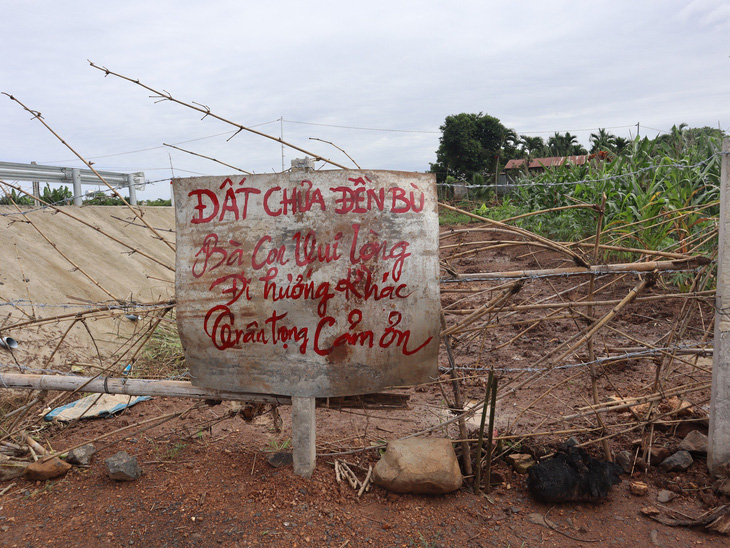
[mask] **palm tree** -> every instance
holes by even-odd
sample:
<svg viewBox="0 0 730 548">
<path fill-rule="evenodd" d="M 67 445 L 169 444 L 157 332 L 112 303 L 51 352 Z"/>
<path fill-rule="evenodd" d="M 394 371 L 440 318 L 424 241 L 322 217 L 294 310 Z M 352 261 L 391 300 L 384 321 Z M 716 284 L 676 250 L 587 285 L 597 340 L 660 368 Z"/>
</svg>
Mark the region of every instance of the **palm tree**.
<svg viewBox="0 0 730 548">
<path fill-rule="evenodd" d="M 522 152 L 528 159 L 543 156 L 549 153 L 546 145 L 542 137 L 537 136 L 533 137 L 522 135 L 520 137 L 520 147 Z"/>
<path fill-rule="evenodd" d="M 628 150 L 631 143 L 631 141 L 625 138 L 620 137 L 616 137 L 614 143 L 614 151 L 617 155 L 621 155 L 623 153 Z"/>
<path fill-rule="evenodd" d="M 598 134 L 592 133 L 589 139 L 592 145 L 590 152 L 593 154 L 602 151 L 615 151 L 616 145 L 616 136 L 609 132 L 604 128 L 599 128 Z"/>
<path fill-rule="evenodd" d="M 496 186 L 500 169 L 500 160 L 503 158 L 508 160 L 515 156 L 517 151 L 516 147 L 519 142 L 519 137 L 513 129 L 501 127 L 500 145 L 496 155 L 495 173 L 494 177 L 495 185 Z"/>
</svg>

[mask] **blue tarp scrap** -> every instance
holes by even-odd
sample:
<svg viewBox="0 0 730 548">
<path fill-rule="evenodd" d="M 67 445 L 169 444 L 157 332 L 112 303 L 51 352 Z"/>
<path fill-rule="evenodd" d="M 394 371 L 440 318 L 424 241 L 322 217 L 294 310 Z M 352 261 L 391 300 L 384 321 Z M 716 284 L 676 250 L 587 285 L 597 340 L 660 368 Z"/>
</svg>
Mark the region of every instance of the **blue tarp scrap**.
<svg viewBox="0 0 730 548">
<path fill-rule="evenodd" d="M 110 416 L 136 404 L 142 401 L 151 399 L 151 396 L 132 396 L 116 394 L 92 394 L 60 407 L 54 409 L 44 416 L 45 421 L 59 420 L 60 421 L 68 421 L 80 418 L 90 418 Z"/>
</svg>

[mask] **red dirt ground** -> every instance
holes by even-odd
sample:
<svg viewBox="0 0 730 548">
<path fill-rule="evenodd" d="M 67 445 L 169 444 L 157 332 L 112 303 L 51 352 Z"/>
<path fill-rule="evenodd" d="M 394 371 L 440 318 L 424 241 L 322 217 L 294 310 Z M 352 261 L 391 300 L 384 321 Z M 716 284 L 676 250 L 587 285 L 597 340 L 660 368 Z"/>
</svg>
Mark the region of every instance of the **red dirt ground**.
<svg viewBox="0 0 730 548">
<path fill-rule="evenodd" d="M 276 433 L 270 412 L 246 424 L 229 403 L 199 407 L 179 418 L 109 446 L 97 441 L 98 451 L 89 469 L 73 468 L 63 479 L 40 483 L 19 479 L 0 486 L 0 545 L 12 547 L 129 546 L 254 546 L 409 547 L 658 546 L 728 546 L 728 538 L 695 529 L 667 527 L 641 514 L 648 505 L 696 518 L 729 500 L 713 493 L 704 460 L 698 458 L 686 474 L 665 474 L 652 467 L 648 473 L 636 472 L 636 479 L 649 484 L 647 496 L 631 495 L 627 476 L 601 504 L 571 503 L 552 505 L 535 502 L 526 490 L 526 477 L 511 470 L 501 459 L 494 465 L 495 479 L 501 480 L 488 497 L 475 495 L 468 483 L 457 493 L 440 496 L 393 495 L 376 486 L 360 497 L 346 483 L 336 483 L 331 453 L 359 448 L 421 430 L 450 418 L 437 385 L 409 388 L 409 410 L 317 410 L 318 462 L 311 480 L 295 477 L 291 465 L 276 469 L 265 460 L 268 453 L 285 445 L 291 436 L 289 409 L 282 407 L 283 429 Z M 588 375 L 562 384 L 534 406 L 529 405 L 549 387 L 569 378 L 574 370 L 565 370 L 500 401 L 497 412 L 499 433 L 558 429 L 557 422 L 541 428 L 546 418 L 555 418 L 586 405 Z M 509 326 L 489 333 L 486 338 L 457 345 L 457 365 L 523 368 L 573 332 L 575 321 L 564 320 L 539 326 L 508 347 L 494 349 L 524 327 Z M 41 433 L 55 450 L 62 450 L 124 426 L 195 405 L 194 401 L 160 398 L 140 404 L 113 418 L 46 427 Z M 680 309 L 678 300 L 638 303 L 621 314 L 614 325 L 640 339 L 655 340 L 666 332 Z M 644 393 L 653 380 L 655 361 L 648 359 L 608 367 L 600 382 L 601 395 Z M 457 270 L 490 271 L 559 266 L 561 258 L 544 254 L 527 256 L 510 249 L 483 258 L 455 260 Z M 121 449 L 138 458 L 145 475 L 131 483 L 114 482 L 105 475 L 104 460 Z M 518 450 L 544 456 L 569 435 L 556 434 L 524 440 Z M 530 301 L 578 282 L 558 279 L 552 288 L 530 282 L 517 299 Z M 354 465 L 362 480 L 367 466 L 376 462 L 379 453 L 369 450 L 338 457 Z M 653 442 L 674 449 L 681 440 L 681 432 L 656 428 Z M 635 346 L 632 342 L 611 331 L 598 338 L 597 348 Z M 466 399 L 483 399 L 483 377 L 463 383 Z M 612 438 L 611 450 L 632 450 L 637 431 Z M 603 293 L 602 298 L 623 297 L 636 282 L 631 278 Z M 662 506 L 655 500 L 659 489 L 674 491 L 678 497 Z M 500 387 L 519 373 L 500 373 Z M 488 300 L 486 296 L 471 296 L 467 306 Z M 454 303 L 458 297 L 444 292 L 443 305 Z M 707 393 L 695 393 L 692 400 L 700 405 Z M 532 409 L 515 424 L 516 416 L 527 407 Z M 593 456 L 599 456 L 600 444 L 589 447 Z M 448 434 L 457 439 L 459 431 L 450 427 Z M 614 414 L 607 421 L 629 420 Z M 576 434 L 579 441 L 588 441 L 588 435 Z M 655 287 L 652 294 L 671 290 Z M 592 427 L 592 417 L 580 424 Z M 448 363 L 442 350 L 441 365 Z M 565 359 L 571 364 L 581 356 Z M 545 515 L 553 527 L 541 521 Z"/>
</svg>

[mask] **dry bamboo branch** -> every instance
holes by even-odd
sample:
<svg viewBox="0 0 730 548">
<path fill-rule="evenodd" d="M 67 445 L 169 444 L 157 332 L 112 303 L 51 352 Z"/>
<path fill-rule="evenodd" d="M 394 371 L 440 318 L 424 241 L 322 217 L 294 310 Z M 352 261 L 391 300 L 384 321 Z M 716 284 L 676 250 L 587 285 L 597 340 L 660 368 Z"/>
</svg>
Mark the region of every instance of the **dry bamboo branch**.
<svg viewBox="0 0 730 548">
<path fill-rule="evenodd" d="M 186 410 L 178 412 L 174 412 L 138 422 L 134 424 L 122 427 L 113 431 L 105 433 L 91 440 L 87 440 L 69 448 L 52 453 L 43 458 L 43 462 L 65 454 L 73 450 L 89 443 L 93 443 L 133 428 L 153 424 L 149 428 L 158 426 L 170 420 L 186 413 L 198 404 L 197 403 Z"/>
<path fill-rule="evenodd" d="M 653 276 L 648 276 L 629 292 L 625 298 L 598 321 L 587 329 L 580 337 L 578 341 L 573 344 L 557 358 L 552 360 L 555 364 L 568 356 L 583 344 L 594 334 L 614 317 L 625 307 L 633 301 L 637 295 L 653 282 Z M 513 393 L 520 388 L 537 379 L 545 375 L 550 369 L 546 369 L 531 376 L 514 387 L 503 393 L 502 396 Z M 572 340 L 567 341 L 549 353 L 548 356 L 570 343 Z M 537 361 L 541 363 L 545 358 Z"/>
<path fill-rule="evenodd" d="M 452 382 L 452 386 L 454 394 L 454 411 L 460 414 L 463 412 L 463 401 L 461 395 L 459 382 L 456 376 L 455 363 L 452 352 L 450 341 L 450 337 L 447 335 L 442 338 L 447 352 L 447 356 L 450 364 L 450 375 Z M 469 476 L 472 474 L 472 470 L 471 457 L 468 442 L 462 445 L 462 455 L 465 474 Z M 466 420 L 462 417 L 458 422 L 460 434 L 462 438 L 467 438 Z M 441 324 L 443 330 L 446 326 L 445 317 L 442 311 L 440 316 Z M 440 388 L 443 385 L 439 384 Z"/>
<path fill-rule="evenodd" d="M 47 323 L 52 323 L 61 320 L 76 318 L 78 316 L 87 316 L 103 312 L 110 312 L 110 306 L 104 306 L 85 310 L 84 311 L 68 313 L 31 321 L 25 321 L 3 327 L 0 331 L 16 329 L 30 325 L 37 326 Z M 148 308 L 164 308 L 168 309 L 174 307 L 174 300 L 168 301 L 139 305 Z M 128 313 L 127 307 L 119 310 L 118 314 L 124 314 Z M 135 304 L 129 304 L 129 309 L 135 308 Z"/>
<path fill-rule="evenodd" d="M 449 255 L 449 260 L 450 260 L 495 249 L 518 246 L 524 246 L 525 242 L 513 241 L 499 241 L 486 242 L 491 245 L 488 245 L 483 247 L 472 249 Z M 551 247 L 539 242 L 531 242 L 530 246 L 541 247 L 547 249 L 552 249 Z M 452 246 L 446 246 L 439 249 L 445 249 Z M 459 248 L 464 246 L 455 246 Z"/>
<path fill-rule="evenodd" d="M 592 406 L 590 410 L 575 414 L 556 418 L 556 421 L 560 422 L 572 420 L 599 413 L 613 412 L 631 408 L 644 403 L 657 402 L 670 397 L 682 394 L 687 394 L 699 391 L 705 390 L 711 387 L 711 383 L 700 383 L 693 386 L 682 386 L 674 389 L 656 393 L 643 397 L 629 398 L 623 402 L 614 403 L 612 402 L 606 402 Z"/>
<path fill-rule="evenodd" d="M 159 91 L 142 83 L 137 79 L 133 79 L 111 71 L 105 67 L 101 67 L 88 60 L 90 66 L 105 73 L 106 76 L 111 75 L 132 83 L 137 85 L 155 94 L 155 98 L 172 102 L 204 114 L 204 117 L 211 117 L 237 128 L 237 132 L 246 131 L 280 143 L 286 146 L 310 156 L 316 160 L 320 160 L 343 169 L 347 169 L 346 167 L 333 161 L 291 144 L 281 139 L 231 121 L 213 113 L 209 108 L 199 106 L 176 99 L 165 91 Z"/>
<path fill-rule="evenodd" d="M 465 327 L 497 308 L 502 304 L 512 295 L 519 291 L 523 284 L 519 282 L 504 289 L 495 297 L 460 323 L 449 328 L 443 331 L 440 335 L 444 337 L 451 335 L 458 332 Z"/>
<path fill-rule="evenodd" d="M 42 124 L 63 144 L 81 160 L 99 179 L 106 186 L 111 190 L 116 197 L 120 199 L 123 203 L 153 234 L 167 245 L 173 252 L 176 248 L 167 240 L 160 235 L 153 227 L 149 225 L 137 211 L 123 198 L 119 192 L 115 189 L 93 168 L 91 164 L 78 153 L 48 125 L 42 117 L 40 112 L 31 110 L 15 97 L 7 93 L 3 92 L 8 97 L 20 105 L 36 119 Z"/>
<path fill-rule="evenodd" d="M 163 143 L 163 145 L 189 154 L 213 161 L 220 164 L 231 168 L 243 173 L 251 175 L 253 173 L 236 167 L 218 160 L 214 158 L 197 153 L 166 143 Z"/>
<path fill-rule="evenodd" d="M 671 259 L 686 259 L 692 257 L 692 254 L 679 253 L 675 253 L 663 251 L 638 248 L 617 246 L 615 245 L 601 244 L 598 246 L 600 250 L 634 253 L 649 256 L 663 257 Z M 564 245 L 569 246 L 573 245 L 578 247 L 591 248 L 591 249 L 595 248 L 595 243 L 584 242 L 582 243 L 578 243 L 567 243 Z"/>
<path fill-rule="evenodd" d="M 548 239 L 518 227 L 513 227 L 504 223 L 483 217 L 467 211 L 439 202 L 438 205 L 443 208 L 466 215 L 481 221 L 504 229 L 533 241 L 542 243 L 554 250 L 571 257 L 576 264 L 580 266 L 587 267 L 587 262 L 575 252 L 567 248 Z"/>
</svg>

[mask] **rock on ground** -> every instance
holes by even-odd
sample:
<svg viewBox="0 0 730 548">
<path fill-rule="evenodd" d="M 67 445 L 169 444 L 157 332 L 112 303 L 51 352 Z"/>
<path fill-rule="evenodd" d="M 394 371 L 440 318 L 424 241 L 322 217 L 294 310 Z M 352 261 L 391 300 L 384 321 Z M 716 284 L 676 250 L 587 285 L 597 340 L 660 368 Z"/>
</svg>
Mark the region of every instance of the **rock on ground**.
<svg viewBox="0 0 730 548">
<path fill-rule="evenodd" d="M 69 451 L 66 462 L 77 465 L 86 466 L 90 465 L 91 458 L 96 452 L 94 445 L 89 443 Z"/>
<path fill-rule="evenodd" d="M 133 481 L 137 479 L 141 476 L 142 472 L 136 458 L 131 456 L 123 451 L 121 451 L 105 460 L 106 467 L 108 476 L 113 480 L 122 481 Z"/>
<path fill-rule="evenodd" d="M 682 472 L 687 470 L 693 463 L 693 459 L 688 451 L 681 450 L 662 461 L 662 462 L 659 466 L 664 472 Z"/>
<path fill-rule="evenodd" d="M 53 458 L 45 461 L 38 461 L 30 464 L 25 468 L 24 476 L 29 480 L 34 481 L 41 480 L 41 481 L 50 479 L 64 475 L 72 466 L 56 457 Z"/>
<path fill-rule="evenodd" d="M 706 454 L 708 449 L 708 437 L 697 430 L 693 430 L 687 434 L 687 435 L 679 445 L 679 450 L 687 451 L 691 453 Z"/>
<path fill-rule="evenodd" d="M 374 483 L 390 491 L 401 493 L 428 494 L 445 494 L 460 488 L 463 480 L 456 456 L 449 439 L 419 438 L 391 441 L 384 455 L 374 468 L 373 475 Z"/>
</svg>

